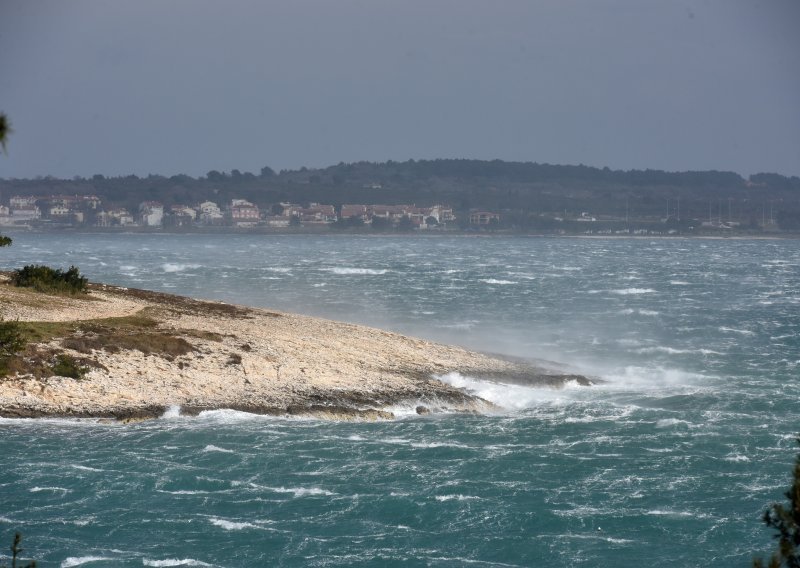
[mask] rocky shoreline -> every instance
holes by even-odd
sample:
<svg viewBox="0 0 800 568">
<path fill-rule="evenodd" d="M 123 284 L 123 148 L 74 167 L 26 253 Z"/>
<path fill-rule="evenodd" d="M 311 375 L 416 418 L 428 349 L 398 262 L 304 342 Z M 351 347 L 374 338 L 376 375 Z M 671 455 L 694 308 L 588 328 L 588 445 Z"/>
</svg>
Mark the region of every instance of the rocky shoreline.
<svg viewBox="0 0 800 568">
<path fill-rule="evenodd" d="M 586 377 L 545 369 L 526 361 L 484 354 L 373 328 L 300 315 L 194 299 L 162 293 L 95 284 L 85 296 L 52 296 L 0 283 L 0 315 L 5 321 L 16 320 L 29 338 L 26 348 L 9 362 L 9 373 L 0 380 L 0 417 L 54 417 L 99 418 L 132 421 L 162 416 L 170 408 L 180 407 L 180 414 L 193 415 L 205 410 L 226 409 L 282 416 L 307 416 L 336 420 L 373 420 L 394 418 L 390 408 L 406 404 L 421 414 L 432 412 L 489 412 L 499 410 L 492 403 L 434 378 L 451 372 L 501 382 L 558 387 L 569 381 L 592 385 Z M 85 371 L 80 379 L 54 375 L 52 362 L 67 355 Z"/>
</svg>

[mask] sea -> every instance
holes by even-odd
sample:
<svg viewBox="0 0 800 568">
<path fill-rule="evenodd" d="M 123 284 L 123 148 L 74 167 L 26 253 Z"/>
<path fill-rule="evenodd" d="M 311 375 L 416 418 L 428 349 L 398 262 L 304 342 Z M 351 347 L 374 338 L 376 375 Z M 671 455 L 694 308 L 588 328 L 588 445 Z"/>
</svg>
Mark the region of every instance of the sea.
<svg viewBox="0 0 800 568">
<path fill-rule="evenodd" d="M 773 533 L 760 520 L 770 503 L 785 501 L 800 430 L 800 240 L 734 239 L 300 235 L 45 234 L 19 232 L 10 248 L 0 250 L 0 267 L 11 269 L 34 263 L 66 268 L 75 264 L 90 280 L 313 315 L 378 327 L 489 352 L 534 359 L 597 379 L 596 386 L 553 389 L 501 384 L 453 373 L 438 378 L 499 404 L 504 410 L 484 415 L 414 414 L 415 400 L 397 405 L 394 421 L 344 422 L 261 416 L 221 409 L 186 418 L 174 407 L 160 419 L 129 425 L 58 419 L 0 420 L 0 542 L 5 560 L 15 531 L 23 534 L 24 557 L 37 559 L 39 567 L 168 566 L 237 567 L 432 566 L 436 567 L 629 566 L 749 566 L 753 558 L 774 549 Z"/>
</svg>

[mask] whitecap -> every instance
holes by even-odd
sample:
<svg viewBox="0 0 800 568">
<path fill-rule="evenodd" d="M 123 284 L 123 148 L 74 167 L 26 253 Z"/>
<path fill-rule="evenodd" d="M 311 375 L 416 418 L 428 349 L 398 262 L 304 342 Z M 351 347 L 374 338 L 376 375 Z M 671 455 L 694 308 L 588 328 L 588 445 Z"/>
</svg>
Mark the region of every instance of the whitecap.
<svg viewBox="0 0 800 568">
<path fill-rule="evenodd" d="M 385 269 L 352 268 L 354 267 L 335 267 L 322 270 L 340 275 L 381 275 L 385 274 L 389 271 Z"/>
<path fill-rule="evenodd" d="M 619 295 L 636 295 L 654 293 L 656 290 L 649 288 L 628 288 L 624 289 L 612 290 L 611 293 Z"/>
<path fill-rule="evenodd" d="M 482 282 L 493 285 L 508 285 L 517 284 L 517 282 L 508 280 L 496 279 L 491 278 L 489 279 L 481 279 Z"/>
<path fill-rule="evenodd" d="M 194 559 L 173 559 L 155 560 L 143 559 L 143 565 L 151 567 L 161 567 L 184 566 L 193 566 L 208 567 L 213 565 Z"/>
<path fill-rule="evenodd" d="M 659 428 L 667 428 L 667 427 L 683 425 L 687 426 L 691 426 L 691 424 L 684 420 L 672 418 L 667 418 L 665 419 L 661 419 L 656 422 L 656 427 Z"/>
<path fill-rule="evenodd" d="M 456 494 L 452 494 L 448 495 L 443 495 L 435 496 L 436 501 L 444 502 L 454 500 L 460 501 L 471 500 L 479 500 L 481 497 Z"/>
<path fill-rule="evenodd" d="M 61 568 L 71 568 L 77 566 L 89 563 L 104 561 L 109 561 L 114 560 L 108 557 L 94 556 L 84 556 L 82 557 L 67 557 L 60 565 Z"/>
<path fill-rule="evenodd" d="M 180 417 L 180 405 L 170 405 L 161 417 L 163 419 L 172 419 Z"/>
<path fill-rule="evenodd" d="M 295 497 L 314 496 L 318 495 L 329 496 L 335 495 L 335 493 L 317 487 L 305 488 L 301 487 L 297 488 L 290 488 L 281 487 L 277 488 L 269 488 L 273 491 L 280 493 L 292 493 Z"/>
<path fill-rule="evenodd" d="M 701 518 L 708 518 L 710 515 L 702 513 L 697 513 L 685 511 L 664 510 L 658 509 L 653 510 L 648 510 L 645 514 L 649 515 L 682 518 L 688 517 Z"/>
<path fill-rule="evenodd" d="M 242 530 L 248 528 L 260 528 L 259 526 L 252 523 L 246 522 L 239 522 L 231 521 L 214 517 L 209 518 L 210 523 L 214 525 L 230 531 L 235 530 Z"/>
<path fill-rule="evenodd" d="M 692 352 L 691 350 L 674 348 L 663 346 L 657 346 L 653 347 L 640 348 L 636 352 L 644 354 L 648 353 L 654 353 L 679 354 L 684 354 Z"/>
<path fill-rule="evenodd" d="M 436 448 L 452 448 L 469 449 L 469 446 L 457 443 L 435 442 L 424 443 L 420 442 L 421 443 L 412 443 L 410 447 L 417 448 L 429 449 Z"/>
<path fill-rule="evenodd" d="M 206 452 L 210 452 L 231 453 L 235 453 L 235 451 L 233 450 L 223 448 L 213 445 L 209 444 L 201 451 Z"/>
<path fill-rule="evenodd" d="M 190 269 L 196 269 L 202 266 L 199 264 L 194 264 L 172 263 L 166 263 L 162 264 L 162 271 L 169 273 L 181 272 Z"/>
<path fill-rule="evenodd" d="M 584 389 L 575 381 L 566 381 L 561 389 L 549 387 L 536 387 L 510 384 L 488 381 L 473 377 L 465 376 L 455 372 L 433 377 L 454 387 L 463 389 L 477 396 L 509 410 L 519 410 L 532 407 L 545 402 L 564 399 L 565 391 L 576 389 Z"/>
<path fill-rule="evenodd" d="M 85 471 L 100 472 L 105 471 L 105 470 L 77 464 L 70 464 L 70 467 L 80 470 Z"/>
<path fill-rule="evenodd" d="M 48 486 L 42 487 L 36 486 L 28 490 L 33 493 L 45 491 L 61 492 L 66 493 L 70 492 L 70 490 L 65 488 L 59 487 L 54 487 Z"/>
<path fill-rule="evenodd" d="M 744 455 L 738 454 L 728 454 L 724 459 L 725 461 L 736 462 L 749 462 L 750 458 Z"/>
<path fill-rule="evenodd" d="M 717 329 L 724 332 L 735 333 L 743 335 L 755 335 L 755 332 L 748 330 L 739 329 L 722 326 Z"/>
</svg>

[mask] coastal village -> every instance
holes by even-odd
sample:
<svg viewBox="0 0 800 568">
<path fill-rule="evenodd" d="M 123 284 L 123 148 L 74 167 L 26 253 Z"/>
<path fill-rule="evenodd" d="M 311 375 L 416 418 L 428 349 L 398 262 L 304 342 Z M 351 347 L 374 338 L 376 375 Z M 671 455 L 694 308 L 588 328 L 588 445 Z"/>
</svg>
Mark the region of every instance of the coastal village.
<svg viewBox="0 0 800 568">
<path fill-rule="evenodd" d="M 105 203 L 97 195 L 14 195 L 4 204 L 0 202 L 0 227 L 38 229 L 91 228 L 117 230 L 217 230 L 231 229 L 276 231 L 303 228 L 310 230 L 330 228 L 348 229 L 371 228 L 377 230 L 422 231 L 463 230 L 502 230 L 504 213 L 475 209 L 455 212 L 453 206 L 440 204 L 424 207 L 408 204 L 345 204 L 338 206 L 314 202 L 306 203 L 279 202 L 262 206 L 242 198 L 234 198 L 224 202 L 204 201 L 192 205 L 182 204 L 166 205 L 159 200 L 142 201 L 136 210 Z M 645 227 L 631 227 L 626 218 L 597 215 L 584 211 L 571 216 L 539 215 L 546 223 L 563 223 L 564 228 L 547 231 L 561 234 L 574 233 L 601 235 L 673 235 L 682 232 L 678 226 L 682 221 L 673 213 L 661 218 L 639 219 L 649 225 Z M 697 229 L 708 231 L 734 232 L 740 228 L 741 223 L 730 218 L 726 220 L 721 212 L 710 212 L 707 220 L 694 220 Z M 761 231 L 773 231 L 778 228 L 771 212 L 760 224 Z M 682 227 L 694 231 L 695 226 Z"/>
<path fill-rule="evenodd" d="M 143 201 L 135 211 L 120 207 L 105 207 L 101 199 L 94 195 L 52 195 L 48 196 L 16 195 L 9 198 L 8 205 L 0 205 L 0 226 L 34 227 L 41 228 L 53 227 L 150 228 L 188 228 L 192 227 L 277 228 L 327 226 L 337 223 L 353 227 L 369 225 L 384 228 L 398 227 L 409 230 L 424 230 L 453 225 L 457 219 L 451 206 L 443 205 L 420 207 L 405 204 L 389 205 L 345 204 L 338 207 L 328 204 L 313 203 L 303 204 L 282 202 L 263 208 L 245 199 L 232 199 L 225 203 L 206 201 L 192 205 L 178 204 L 167 206 L 158 201 Z M 474 211 L 469 214 L 468 223 L 477 226 L 486 226 L 499 222 L 500 214 L 484 211 Z"/>
</svg>

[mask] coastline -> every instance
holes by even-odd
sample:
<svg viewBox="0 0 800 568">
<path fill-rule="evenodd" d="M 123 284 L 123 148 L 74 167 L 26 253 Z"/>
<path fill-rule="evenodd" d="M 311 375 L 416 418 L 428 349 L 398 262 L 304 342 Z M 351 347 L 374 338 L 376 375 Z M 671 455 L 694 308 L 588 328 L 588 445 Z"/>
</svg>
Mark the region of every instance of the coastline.
<svg viewBox="0 0 800 568">
<path fill-rule="evenodd" d="M 712 239 L 767 240 L 789 240 L 800 239 L 800 232 L 782 231 L 767 233 L 733 232 L 729 234 L 718 232 L 681 232 L 674 234 L 655 233 L 641 234 L 588 234 L 581 232 L 536 232 L 517 230 L 500 229 L 492 231 L 481 230 L 438 229 L 422 231 L 400 232 L 380 232 L 369 229 L 348 230 L 334 230 L 327 226 L 307 226 L 295 228 L 276 228 L 262 227 L 238 228 L 229 226 L 180 228 L 172 227 L 87 227 L 65 226 L 36 227 L 16 225 L 0 226 L 4 234 L 15 235 L 30 234 L 56 234 L 60 233 L 126 235 L 201 235 L 218 236 L 243 235 L 274 236 L 315 236 L 332 238 L 359 236 L 381 238 L 429 238 L 433 239 L 445 237 L 480 238 L 512 237 L 531 238 L 575 238 L 598 239 Z"/>
<path fill-rule="evenodd" d="M 0 380 L 0 417 L 50 417 L 105 418 L 128 421 L 159 417 L 172 408 L 179 407 L 181 414 L 192 415 L 206 410 L 227 409 L 282 416 L 307 416 L 336 420 L 371 420 L 395 418 L 390 408 L 406 404 L 421 414 L 433 412 L 490 412 L 500 410 L 490 402 L 434 378 L 454 372 L 493 381 L 555 387 L 572 380 L 587 386 L 593 383 L 585 377 L 544 368 L 530 362 L 481 353 L 364 326 L 275 311 L 100 284 L 91 285 L 86 297 L 50 296 L 0 283 L 0 316 L 41 332 L 16 358 L 12 374 Z M 81 379 L 53 376 L 49 364 L 58 356 L 69 355 L 87 370 Z"/>
</svg>

